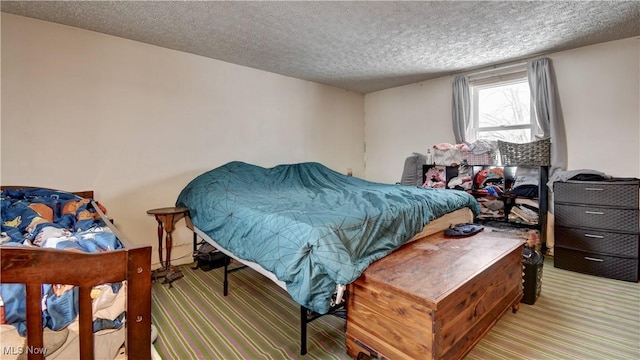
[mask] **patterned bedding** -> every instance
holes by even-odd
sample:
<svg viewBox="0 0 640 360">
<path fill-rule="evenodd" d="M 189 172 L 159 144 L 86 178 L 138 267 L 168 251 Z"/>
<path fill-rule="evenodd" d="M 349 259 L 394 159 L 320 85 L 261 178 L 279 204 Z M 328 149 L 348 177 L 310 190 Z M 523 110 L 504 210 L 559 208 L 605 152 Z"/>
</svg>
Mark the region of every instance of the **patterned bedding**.
<svg viewBox="0 0 640 360">
<path fill-rule="evenodd" d="M 377 183 L 340 174 L 318 163 L 301 163 L 265 168 L 241 162 L 232 162 L 196 177 L 179 194 L 176 205 L 189 207 L 192 223 L 227 250 L 242 259 L 258 263 L 286 284 L 287 290 L 295 301 L 311 310 L 323 314 L 329 310 L 332 296 L 337 284 L 348 284 L 357 279 L 372 262 L 388 254 L 409 240 L 433 219 L 466 206 L 477 215 L 480 207 L 473 197 L 466 192 Z"/>
<path fill-rule="evenodd" d="M 29 189 L 3 190 L 1 196 L 1 231 L 2 247 L 13 246 L 31 246 L 92 253 L 122 249 L 122 244 L 104 223 L 92 205 L 90 199 L 82 199 L 70 193 L 45 189 Z M 53 330 L 64 329 L 76 319 L 79 311 L 77 304 L 78 292 L 76 287 L 64 284 L 43 284 L 43 325 Z M 125 282 L 96 286 L 92 291 L 94 321 L 93 326 L 94 332 L 104 329 L 120 328 L 124 323 Z M 23 337 L 26 333 L 26 292 L 24 284 L 0 284 L 0 298 L 4 315 L 2 323 L 14 325 Z"/>
</svg>

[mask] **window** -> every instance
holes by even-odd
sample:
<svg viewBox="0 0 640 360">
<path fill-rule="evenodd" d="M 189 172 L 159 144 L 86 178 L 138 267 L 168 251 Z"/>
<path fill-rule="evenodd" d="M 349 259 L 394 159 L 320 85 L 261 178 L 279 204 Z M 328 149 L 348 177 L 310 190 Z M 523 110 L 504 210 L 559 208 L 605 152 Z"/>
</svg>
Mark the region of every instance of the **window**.
<svg viewBox="0 0 640 360">
<path fill-rule="evenodd" d="M 471 99 L 472 105 L 471 117 L 472 123 L 471 140 L 500 140 L 517 143 L 523 143 L 533 141 L 535 136 L 539 133 L 531 100 L 526 70 L 504 75 L 494 75 L 487 78 L 470 81 Z"/>
</svg>

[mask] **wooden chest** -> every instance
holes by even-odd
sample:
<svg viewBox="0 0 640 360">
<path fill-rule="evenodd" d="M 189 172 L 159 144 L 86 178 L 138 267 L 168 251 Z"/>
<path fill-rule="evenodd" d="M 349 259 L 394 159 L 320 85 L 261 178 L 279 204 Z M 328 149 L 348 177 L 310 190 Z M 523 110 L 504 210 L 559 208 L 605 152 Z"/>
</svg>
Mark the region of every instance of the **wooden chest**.
<svg viewBox="0 0 640 360">
<path fill-rule="evenodd" d="M 497 237 L 485 232 L 466 238 L 445 238 L 442 232 L 408 243 L 386 257 L 372 264 L 359 279 L 349 285 L 346 340 L 347 353 L 356 359 L 360 354 L 389 359 L 461 359 L 486 333 L 509 307 L 516 311 L 523 293 L 522 282 L 522 239 Z"/>
</svg>

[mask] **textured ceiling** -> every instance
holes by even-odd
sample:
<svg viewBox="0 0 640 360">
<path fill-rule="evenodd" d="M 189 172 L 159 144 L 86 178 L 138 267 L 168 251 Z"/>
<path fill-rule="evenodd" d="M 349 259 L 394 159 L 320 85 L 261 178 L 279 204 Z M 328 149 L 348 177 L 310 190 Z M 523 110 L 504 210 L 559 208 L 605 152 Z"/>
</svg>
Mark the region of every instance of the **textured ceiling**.
<svg viewBox="0 0 640 360">
<path fill-rule="evenodd" d="M 271 72 L 365 93 L 426 80 L 445 75 L 523 59 L 542 54 L 640 35 L 640 1 L 420 1 L 416 2 L 402 1 L 297 1 L 257 1 L 1 1 L 2 12 L 36 18 L 182 51 Z"/>
</svg>

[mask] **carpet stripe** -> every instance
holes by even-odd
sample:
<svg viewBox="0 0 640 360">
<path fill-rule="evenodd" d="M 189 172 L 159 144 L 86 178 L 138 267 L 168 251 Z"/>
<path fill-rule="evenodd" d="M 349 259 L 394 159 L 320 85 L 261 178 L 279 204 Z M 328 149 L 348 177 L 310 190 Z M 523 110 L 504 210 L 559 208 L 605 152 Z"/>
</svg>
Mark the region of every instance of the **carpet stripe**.
<svg viewBox="0 0 640 360">
<path fill-rule="evenodd" d="M 229 309 L 233 309 L 233 314 L 240 314 L 240 315 L 232 319 L 226 316 L 225 317 L 228 324 L 233 324 L 237 327 L 240 327 L 249 331 L 253 331 L 257 330 L 255 326 L 253 326 L 253 316 L 242 315 L 239 311 L 240 309 L 232 307 L 232 303 L 228 303 Z M 282 351 L 278 348 L 277 344 L 267 337 L 262 335 L 264 332 L 260 333 L 259 331 L 255 331 L 258 333 L 259 341 L 257 342 L 251 342 L 252 347 L 259 347 L 264 348 L 268 346 L 276 351 Z M 228 311 L 223 310 L 222 307 L 217 307 L 215 302 L 207 298 L 207 301 L 211 304 L 214 309 L 215 313 L 221 313 L 228 314 Z M 191 278 L 187 280 L 189 281 L 197 280 Z M 252 319 L 252 322 L 247 321 L 247 319 Z M 192 284 L 193 285 L 197 284 L 194 281 Z M 249 339 L 253 339 L 256 337 L 252 337 Z M 221 303 L 218 300 L 217 303 Z M 240 326 L 237 324 L 240 323 Z"/>
<path fill-rule="evenodd" d="M 269 298 L 271 294 L 277 294 L 278 296 L 274 304 L 270 308 L 274 308 L 279 305 L 279 314 L 288 313 L 289 317 L 285 319 L 281 317 L 276 317 L 275 320 L 282 323 L 282 326 L 290 328 L 290 334 L 295 335 L 288 337 L 293 341 L 300 342 L 299 329 L 300 320 L 299 309 L 299 305 L 295 304 L 287 293 L 282 288 L 277 288 L 277 292 L 270 289 L 265 289 L 265 292 L 261 291 L 261 295 Z M 307 342 L 308 348 L 313 348 L 312 344 L 320 347 L 324 343 L 317 341 L 321 338 L 317 336 L 313 336 L 314 332 L 313 330 L 322 331 L 322 322 L 326 322 L 333 317 L 326 316 L 316 320 L 307 326 L 309 335 Z M 338 343 L 335 336 L 329 336 L 329 341 L 335 342 L 335 346 L 343 346 L 344 340 Z M 241 287 L 237 289 L 245 294 L 247 289 L 256 288 L 249 284 L 249 287 Z M 247 275 L 246 279 L 253 279 L 257 274 Z M 344 324 L 344 320 L 337 320 L 340 322 Z M 254 271 L 248 269 L 245 271 Z M 243 297 L 238 298 L 243 300 Z M 330 331 L 334 333 L 335 331 Z"/>
<path fill-rule="evenodd" d="M 234 355 L 240 357 L 240 347 L 228 340 L 230 338 L 225 336 L 224 332 L 217 325 L 214 319 L 205 316 L 204 318 L 194 316 L 188 319 L 191 327 L 202 329 L 200 338 L 202 342 L 210 347 L 215 344 L 236 353 Z M 207 315 L 217 313 L 204 306 L 201 298 L 192 294 L 191 296 L 186 296 L 186 293 L 179 291 L 181 287 L 176 287 L 170 292 L 176 296 L 176 301 L 187 304 L 191 304 L 190 308 L 184 311 L 200 315 Z M 217 342 L 206 341 L 212 338 L 219 338 Z M 223 356 L 224 352 L 218 352 L 219 356 Z M 177 295 L 185 295 L 182 297 L 177 299 Z M 207 356 L 203 353 L 200 353 L 199 356 Z M 219 349 L 214 348 L 214 352 Z M 194 346 L 194 344 L 189 344 L 190 346 Z"/>
<path fill-rule="evenodd" d="M 188 344 L 188 338 L 184 335 L 191 335 L 188 326 L 174 327 L 168 334 L 158 334 L 161 339 L 160 345 L 166 342 L 170 344 Z M 174 354 L 173 358 L 197 358 L 196 354 L 193 347 L 181 345 L 183 346 L 172 347 L 172 351 Z M 164 316 L 166 318 L 171 318 L 171 314 L 181 313 L 176 309 L 175 302 L 166 297 L 158 303 L 162 304 L 160 311 Z M 173 321 L 174 324 L 181 324 L 174 320 Z"/>
<path fill-rule="evenodd" d="M 229 323 L 233 323 L 238 326 L 238 324 L 247 325 L 248 323 L 244 317 L 236 317 L 232 319 L 227 316 L 231 311 L 231 308 L 217 307 L 205 296 L 206 297 L 192 297 L 191 301 L 195 304 L 197 301 L 199 306 L 195 307 L 192 311 L 201 313 L 209 316 L 208 320 L 213 321 L 214 314 L 225 319 Z M 266 353 L 265 348 L 269 348 L 276 351 L 280 350 L 273 342 L 269 342 L 268 339 L 260 334 L 254 336 L 242 339 L 245 341 L 236 341 L 237 344 L 246 351 L 249 350 L 255 355 L 260 355 L 261 358 L 266 357 L 267 351 Z M 206 305 L 214 305 L 213 307 L 206 309 Z M 184 281 L 189 282 L 190 278 Z M 220 340 L 225 341 L 224 337 Z M 216 325 L 220 326 L 220 322 Z M 246 326 L 239 326 L 244 328 Z M 218 304 L 222 304 L 220 301 Z M 237 354 L 239 356 L 243 355 Z"/>
<path fill-rule="evenodd" d="M 543 268 L 542 293 L 534 306 L 522 304 L 517 314 L 507 313 L 500 319 L 493 329 L 471 351 L 465 359 L 493 359 L 500 360 L 525 359 L 640 359 L 640 284 L 601 278 L 554 268 L 552 259 L 547 259 Z"/>
<path fill-rule="evenodd" d="M 240 275 L 254 270 L 245 270 L 232 274 L 230 295 L 224 298 L 221 293 L 221 282 L 222 274 L 218 273 L 218 280 L 215 271 L 207 272 L 182 269 L 185 276 L 174 284 L 170 290 L 166 285 L 153 288 L 165 293 L 165 298 L 158 300 L 160 305 L 168 299 L 183 311 L 199 313 L 199 317 L 206 319 L 214 330 L 219 328 L 220 332 L 207 346 L 218 348 L 223 355 L 215 355 L 198 353 L 195 358 L 245 358 L 270 358 L 277 359 L 299 357 L 299 310 L 285 291 L 279 288 L 272 288 L 269 280 L 256 273 L 252 274 Z M 321 324 L 321 318 L 309 325 L 308 353 L 304 359 L 341 359 L 346 357 L 335 355 L 337 347 L 342 350 L 344 346 L 344 320 L 338 319 L 341 323 L 337 330 L 335 325 L 330 325 L 326 332 L 327 323 Z M 311 325 L 320 325 L 318 333 L 311 331 Z M 178 320 L 177 326 L 185 327 L 185 323 Z M 228 352 L 234 349 L 238 351 L 233 356 Z M 179 351 L 173 350 L 171 356 L 177 355 Z M 191 342 L 188 346 L 201 346 Z M 188 295 L 183 289 L 189 289 Z M 192 305 L 178 305 L 184 303 Z"/>
<path fill-rule="evenodd" d="M 256 316 L 264 318 L 261 314 L 257 314 L 250 309 L 253 309 L 251 305 L 243 307 L 234 307 L 237 313 L 240 313 L 239 317 L 243 317 L 251 319 L 251 323 L 248 323 L 248 327 L 246 331 L 250 331 L 260 333 L 268 333 L 272 329 L 264 329 L 261 324 L 256 322 Z M 274 327 L 278 328 L 277 320 L 279 319 L 271 317 L 273 318 L 266 318 L 265 320 L 267 324 L 271 321 Z M 241 314 L 242 309 L 247 309 L 248 312 L 244 315 Z M 229 304 L 231 306 L 235 305 L 233 299 Z M 240 305 L 247 304 L 247 302 L 241 302 Z M 226 298 L 221 301 L 228 301 Z M 274 342 L 272 341 L 273 346 L 276 346 Z M 238 301 L 238 298 L 234 299 Z"/>
<path fill-rule="evenodd" d="M 249 268 L 233 274 L 233 278 L 229 280 L 232 284 L 229 297 L 233 292 L 243 296 L 239 296 L 235 299 L 242 303 L 246 303 L 251 310 L 249 317 L 254 318 L 264 318 L 262 331 L 269 331 L 273 327 L 281 329 L 285 328 L 289 331 L 281 332 L 288 341 L 299 344 L 299 305 L 295 304 L 286 292 L 278 287 L 272 288 L 259 289 L 250 282 L 257 277 L 262 277 Z M 319 337 L 313 336 L 316 325 L 320 325 L 322 320 L 331 317 L 324 317 L 315 321 L 308 326 L 309 335 L 307 344 L 309 349 L 315 349 L 314 345 L 321 347 L 322 343 L 318 341 Z M 260 306 L 268 306 L 269 311 L 260 311 Z M 343 346 L 344 340 L 339 343 L 336 342 L 335 346 Z M 330 340 L 335 342 L 336 335 L 329 337 Z M 295 352 L 299 353 L 299 348 L 295 347 Z M 270 300 L 273 302 L 265 302 L 265 300 Z M 252 271 L 254 274 L 247 274 Z M 290 316 L 282 316 L 287 314 Z M 313 353 L 317 353 L 317 349 Z"/>
<path fill-rule="evenodd" d="M 188 351 L 182 353 L 181 356 L 189 356 L 186 358 L 200 358 L 206 355 L 197 350 L 205 347 L 205 340 L 207 337 L 204 332 L 200 330 L 202 326 L 201 322 L 196 322 L 198 310 L 191 307 L 185 307 L 181 304 L 190 304 L 193 298 L 178 295 L 178 288 L 174 286 L 171 292 L 167 292 L 165 297 L 162 302 L 163 313 L 167 314 L 182 314 L 176 322 L 180 330 L 180 335 L 184 340 L 186 334 L 186 340 L 182 341 L 183 347 L 179 350 Z M 215 326 L 210 329 L 215 332 Z M 217 334 L 222 336 L 222 333 Z M 178 349 L 173 350 L 178 351 Z"/>
<path fill-rule="evenodd" d="M 159 336 L 156 347 L 165 360 L 174 359 L 349 359 L 345 350 L 344 320 L 328 315 L 308 324 L 308 355 L 299 356 L 299 307 L 285 291 L 257 272 L 248 269 L 230 274 L 230 291 L 227 297 L 222 296 L 222 269 L 206 272 L 185 266 L 181 268 L 185 276 L 174 283 L 172 288 L 155 282 L 152 295 L 153 322 L 158 328 Z M 535 305 L 522 304 L 517 314 L 507 311 L 491 330 L 466 356 L 466 360 L 568 359 L 640 359 L 640 284 L 601 278 L 553 268 L 553 258 L 548 258 L 543 268 L 542 293 Z"/>
</svg>

